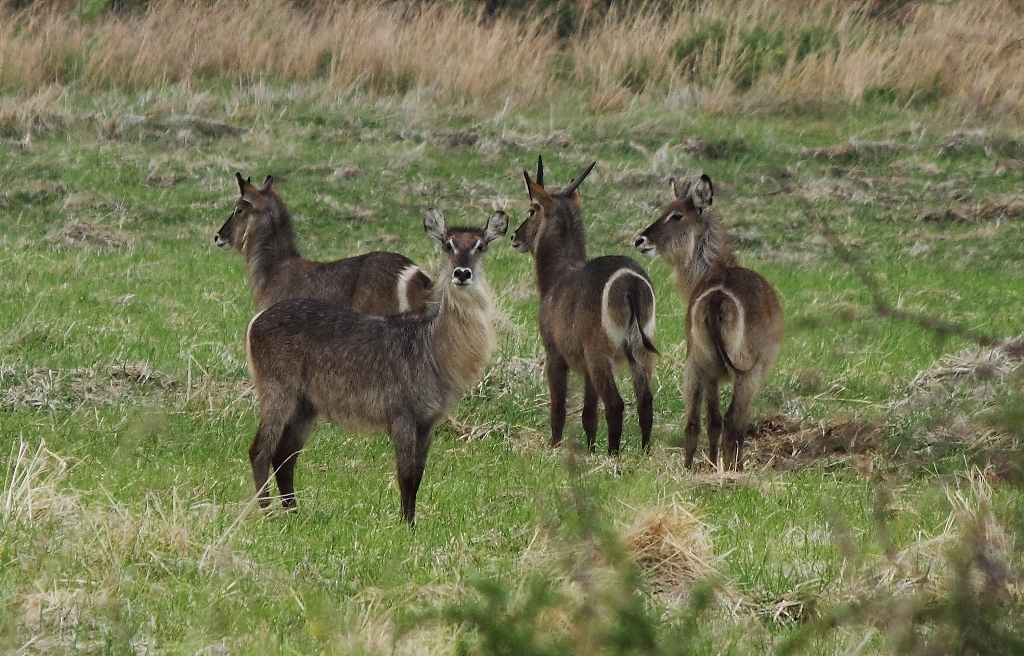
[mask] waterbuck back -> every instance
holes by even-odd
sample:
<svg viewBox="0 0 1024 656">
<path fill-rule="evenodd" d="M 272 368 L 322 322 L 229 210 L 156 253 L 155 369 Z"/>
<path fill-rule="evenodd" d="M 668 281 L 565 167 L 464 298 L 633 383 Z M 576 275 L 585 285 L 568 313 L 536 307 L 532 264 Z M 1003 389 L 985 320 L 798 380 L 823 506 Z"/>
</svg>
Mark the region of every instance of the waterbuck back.
<svg viewBox="0 0 1024 656">
<path fill-rule="evenodd" d="M 563 190 L 549 193 L 543 186 L 543 164 L 539 157 L 536 181 L 524 171 L 531 204 L 529 215 L 511 237 L 514 249 L 534 254 L 540 300 L 539 327 L 546 354 L 545 368 L 551 397 L 550 414 L 553 447 L 561 442 L 565 421 L 568 370 L 584 378 L 584 399 L 582 422 L 591 452 L 596 446 L 598 397 L 603 401 L 608 429 L 608 453 L 615 454 L 619 452 L 624 404 L 615 380 L 615 369 L 628 362 L 636 395 L 643 450 L 648 450 L 653 419 L 653 400 L 650 384 L 653 372 L 655 320 L 655 297 L 645 270 L 627 256 L 604 256 L 587 261 L 584 226 L 580 218 L 580 197 L 578 188 L 594 165 L 585 170 Z"/>
<path fill-rule="evenodd" d="M 237 249 L 245 259 L 247 276 L 257 309 L 262 310 L 277 302 L 292 298 L 310 298 L 369 314 L 388 316 L 408 311 L 422 312 L 431 286 L 430 278 L 407 257 L 396 253 L 378 251 L 330 262 L 318 262 L 302 259 L 296 247 L 291 219 L 271 176 L 267 177 L 262 188 L 256 187 L 236 173 L 240 194 L 231 215 L 214 237 L 215 244 L 224 249 Z"/>
<path fill-rule="evenodd" d="M 685 434 L 686 466 L 691 467 L 700 432 L 702 405 L 707 407 L 710 460 L 717 465 L 719 436 L 723 436 L 723 465 L 728 469 L 741 470 L 744 435 L 748 427 L 750 406 L 778 354 L 784 330 L 782 311 L 773 287 L 756 272 L 739 266 L 728 242 L 728 236 L 711 209 L 714 185 L 706 174 L 696 183 L 679 185 L 673 180 L 673 200 L 660 215 L 635 241 L 636 248 L 652 258 L 661 255 L 673 268 L 675 281 L 684 297 L 689 300 L 686 320 L 687 352 L 685 364 L 684 393 L 687 409 Z M 732 400 L 723 421 L 719 408 L 718 383 L 729 380 L 733 386 Z"/>
<path fill-rule="evenodd" d="M 272 467 L 285 508 L 295 506 L 294 473 L 296 459 L 320 415 L 341 427 L 387 430 L 393 442 L 404 519 L 414 523 L 416 498 L 432 437 L 433 426 L 459 397 L 478 380 L 496 345 L 492 326 L 493 304 L 480 259 L 489 243 L 505 234 L 508 220 L 503 212 L 492 214 L 485 229 L 447 228 L 440 213 L 431 209 L 424 221 L 425 230 L 440 242 L 447 256 L 422 313 L 382 317 L 361 314 L 316 300 L 296 299 L 280 302 L 255 315 L 247 331 L 247 353 L 260 406 L 260 424 L 248 453 L 260 505 L 269 506 L 269 478 Z"/>
</svg>

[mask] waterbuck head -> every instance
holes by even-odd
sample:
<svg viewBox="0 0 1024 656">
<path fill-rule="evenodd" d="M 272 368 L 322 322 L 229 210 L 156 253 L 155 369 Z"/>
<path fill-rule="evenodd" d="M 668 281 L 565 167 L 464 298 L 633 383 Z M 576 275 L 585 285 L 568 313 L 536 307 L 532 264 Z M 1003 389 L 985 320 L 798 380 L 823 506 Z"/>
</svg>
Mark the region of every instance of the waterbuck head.
<svg viewBox="0 0 1024 656">
<path fill-rule="evenodd" d="M 655 222 L 649 226 L 633 241 L 636 248 L 652 259 L 661 254 L 673 267 L 686 267 L 707 244 L 709 231 L 715 231 L 714 218 L 709 210 L 713 200 L 713 184 L 707 174 L 703 174 L 695 185 L 688 181 L 680 185 L 674 177 L 670 181 L 674 197 Z"/>
<path fill-rule="evenodd" d="M 283 206 L 277 193 L 272 176 L 267 175 L 262 188 L 257 188 L 251 184 L 251 178 L 243 179 L 240 173 L 236 172 L 236 178 L 240 191 L 240 197 L 236 202 L 231 215 L 216 233 L 213 242 L 222 249 L 229 250 L 233 248 L 242 251 L 246 232 L 253 216 L 266 213 L 269 208 L 275 216 L 280 215 Z"/>
<path fill-rule="evenodd" d="M 447 228 L 443 215 L 438 209 L 430 208 L 424 216 L 424 230 L 438 241 L 447 256 L 447 260 L 438 275 L 437 284 L 449 284 L 452 291 L 457 293 L 484 284 L 483 270 L 480 263 L 481 257 L 491 242 L 502 237 L 507 232 L 508 222 L 507 215 L 501 211 L 493 212 L 483 229 L 453 227 Z"/>
<path fill-rule="evenodd" d="M 549 192 L 545 189 L 543 179 L 544 175 L 542 159 L 539 155 L 536 179 L 531 179 L 529 173 L 524 170 L 524 175 L 530 200 L 530 207 L 528 216 L 515 231 L 511 239 L 513 248 L 521 252 L 535 253 L 538 234 L 552 219 L 559 218 L 567 220 L 575 226 L 579 219 L 581 197 L 578 188 L 593 169 L 597 162 L 593 163 L 585 169 L 568 185 L 562 190 Z M 579 238 L 583 239 L 582 230 L 578 230 Z"/>
</svg>

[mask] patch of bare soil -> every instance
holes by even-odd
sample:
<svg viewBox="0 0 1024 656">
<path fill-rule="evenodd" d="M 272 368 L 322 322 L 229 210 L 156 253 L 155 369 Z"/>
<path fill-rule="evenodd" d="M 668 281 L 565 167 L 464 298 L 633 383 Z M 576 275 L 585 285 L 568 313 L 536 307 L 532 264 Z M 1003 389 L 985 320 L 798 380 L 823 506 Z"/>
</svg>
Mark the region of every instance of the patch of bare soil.
<svg viewBox="0 0 1024 656">
<path fill-rule="evenodd" d="M 133 400 L 142 391 L 162 393 L 178 386 L 174 379 L 143 364 L 106 367 L 99 366 L 61 371 L 42 369 L 19 371 L 11 367 L 0 368 L 0 411 L 17 411 L 30 408 L 37 410 L 73 410 L 83 405 L 115 405 Z"/>
<path fill-rule="evenodd" d="M 693 135 L 686 137 L 681 145 L 682 150 L 696 159 L 717 160 L 744 153 L 749 150 L 749 146 L 744 139 L 733 139 L 711 140 Z"/>
<path fill-rule="evenodd" d="M 128 239 L 127 235 L 121 231 L 112 229 L 87 221 L 72 219 L 65 227 L 50 235 L 47 240 L 52 246 L 58 249 L 69 248 L 86 248 L 96 250 L 104 250 L 115 249 L 126 243 Z"/>
<path fill-rule="evenodd" d="M 911 381 L 905 395 L 891 404 L 895 413 L 926 412 L 929 420 L 927 425 L 917 431 L 905 441 L 904 458 L 911 462 L 925 463 L 950 453 L 965 453 L 972 462 L 984 465 L 993 478 L 1009 477 L 1016 478 L 1022 473 L 1020 459 L 1022 435 L 1019 412 L 1024 356 L 1024 338 L 1019 337 L 991 347 L 970 347 L 953 354 L 944 355 L 933 367 L 922 371 Z"/>
<path fill-rule="evenodd" d="M 479 133 L 475 131 L 448 133 L 433 135 L 434 140 L 450 148 L 455 148 L 464 146 L 466 147 L 475 145 L 480 139 Z"/>
<path fill-rule="evenodd" d="M 998 134 L 994 134 L 982 129 L 956 130 L 944 136 L 937 150 L 937 155 L 950 156 L 961 156 L 980 155 L 990 158 L 994 157 L 1017 158 L 1024 156 L 1024 143 L 1013 138 Z"/>
<path fill-rule="evenodd" d="M 68 190 L 66 185 L 60 181 L 50 180 L 34 180 L 25 183 L 21 186 L 16 188 L 10 188 L 0 195 L 0 207 L 7 207 L 11 201 L 39 204 L 46 203 L 65 197 Z"/>
<path fill-rule="evenodd" d="M 812 149 L 804 147 L 799 150 L 798 156 L 803 159 L 813 159 L 831 161 L 849 162 L 867 159 L 875 159 L 891 155 L 899 149 L 899 145 L 894 141 L 889 140 L 876 142 L 851 139 L 843 143 L 825 147 Z"/>
<path fill-rule="evenodd" d="M 856 419 L 818 422 L 814 424 L 798 422 L 780 415 L 756 419 L 748 430 L 745 445 L 745 456 L 758 466 L 782 470 L 795 469 L 819 460 L 837 461 L 853 458 L 859 460 L 876 452 L 882 436 L 882 426 Z"/>
<path fill-rule="evenodd" d="M 534 150 L 542 146 L 565 148 L 572 144 L 572 136 L 566 132 L 560 131 L 555 131 L 546 135 L 542 134 L 526 135 L 509 130 L 503 130 L 500 139 L 500 143 L 507 146 L 513 146 L 528 150 Z"/>
<path fill-rule="evenodd" d="M 162 139 L 172 136 L 178 141 L 187 142 L 194 141 L 197 136 L 216 138 L 227 136 L 237 136 L 246 132 L 247 128 L 232 125 L 222 121 L 191 114 L 162 117 L 143 116 L 128 114 L 118 120 L 112 119 L 101 121 L 100 132 L 104 139 L 113 140 L 124 138 Z"/>
<path fill-rule="evenodd" d="M 924 222 L 942 225 L 958 225 L 963 224 L 993 222 L 997 223 L 1024 220 L 1024 203 L 1014 200 L 1004 202 L 987 200 L 980 203 L 969 205 L 956 204 L 945 208 L 924 213 L 920 216 L 920 220 Z"/>
</svg>

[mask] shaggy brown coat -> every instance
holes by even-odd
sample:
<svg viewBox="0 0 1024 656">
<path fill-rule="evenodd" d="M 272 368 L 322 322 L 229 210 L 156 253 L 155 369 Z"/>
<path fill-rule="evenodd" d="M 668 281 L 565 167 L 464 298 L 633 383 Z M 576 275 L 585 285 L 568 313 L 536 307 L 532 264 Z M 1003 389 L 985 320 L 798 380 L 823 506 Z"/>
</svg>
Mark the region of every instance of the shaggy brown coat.
<svg viewBox="0 0 1024 656">
<path fill-rule="evenodd" d="M 743 469 L 742 453 L 750 406 L 778 354 L 784 330 L 782 311 L 773 287 L 756 272 L 739 266 L 728 242 L 727 234 L 710 208 L 713 200 L 713 186 L 709 176 L 703 175 L 697 184 L 673 185 L 674 199 L 661 214 L 635 241 L 636 248 L 651 258 L 661 255 L 673 268 L 675 282 L 683 296 L 689 300 L 686 320 L 687 352 L 685 364 L 684 395 L 687 406 L 687 420 L 684 433 L 686 467 L 691 467 L 699 438 L 702 405 L 706 405 L 708 417 L 709 458 L 717 465 L 719 435 L 723 437 L 723 464 L 726 469 Z M 718 384 L 724 381 L 733 383 L 732 400 L 723 421 L 719 408 Z"/>
<path fill-rule="evenodd" d="M 366 314 L 388 316 L 408 311 L 422 313 L 432 282 L 421 269 L 407 257 L 396 253 L 378 251 L 330 262 L 318 262 L 302 259 L 296 247 L 291 219 L 270 175 L 260 190 L 236 173 L 241 194 L 231 215 L 214 236 L 215 244 L 224 249 L 236 248 L 246 261 L 246 273 L 257 309 L 262 310 L 282 300 L 294 298 L 311 298 Z"/>
<path fill-rule="evenodd" d="M 415 518 L 415 502 L 432 438 L 433 426 L 480 376 L 496 345 L 492 327 L 493 303 L 480 259 L 490 243 L 506 233 L 507 217 L 500 211 L 491 216 L 485 229 L 447 228 L 440 213 L 433 210 L 424 219 L 425 230 L 442 244 L 447 256 L 422 315 L 407 314 L 378 318 L 308 299 L 282 301 L 255 315 L 247 331 L 247 352 L 260 406 L 260 424 L 248 453 L 261 506 L 269 505 L 268 481 L 272 466 L 285 508 L 295 506 L 293 476 L 296 459 L 320 415 L 344 428 L 386 429 L 390 434 L 395 452 L 403 516 L 411 525 Z"/>
<path fill-rule="evenodd" d="M 653 398 L 650 386 L 653 370 L 655 322 L 655 297 L 645 270 L 627 256 L 606 256 L 587 261 L 584 227 L 580 217 L 580 196 L 577 189 L 594 165 L 582 172 L 567 188 L 550 194 L 543 186 L 543 164 L 539 157 L 536 182 L 524 171 L 531 202 L 530 214 L 512 236 L 513 248 L 534 254 L 540 302 L 539 327 L 546 354 L 545 366 L 551 399 L 550 414 L 553 447 L 561 442 L 565 421 L 568 370 L 584 378 L 584 401 L 582 420 L 590 451 L 595 450 L 598 397 L 604 402 L 608 434 L 608 453 L 619 453 L 624 405 L 615 380 L 615 369 L 628 361 L 632 375 L 644 451 L 648 450 L 653 419 Z"/>
</svg>

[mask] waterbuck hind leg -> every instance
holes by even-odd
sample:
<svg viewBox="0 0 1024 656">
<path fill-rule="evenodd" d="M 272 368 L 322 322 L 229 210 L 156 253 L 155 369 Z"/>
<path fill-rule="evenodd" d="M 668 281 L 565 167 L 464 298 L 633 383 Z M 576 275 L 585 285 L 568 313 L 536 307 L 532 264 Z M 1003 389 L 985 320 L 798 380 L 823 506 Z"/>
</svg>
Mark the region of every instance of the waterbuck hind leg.
<svg viewBox="0 0 1024 656">
<path fill-rule="evenodd" d="M 737 376 L 734 383 L 732 399 L 724 418 L 723 435 L 723 456 L 725 469 L 740 471 L 743 467 L 742 450 L 749 419 L 749 410 L 752 402 L 760 386 L 761 377 L 763 368 L 756 367 L 750 371 Z"/>
<path fill-rule="evenodd" d="M 270 496 L 268 486 L 272 462 L 284 435 L 287 424 L 296 411 L 296 400 L 283 388 L 276 384 L 270 383 L 256 388 L 260 404 L 260 422 L 254 439 L 249 449 L 249 454 L 255 486 L 260 506 L 265 508 L 270 505 Z"/>
<path fill-rule="evenodd" d="M 282 504 L 285 509 L 294 509 L 296 505 L 294 486 L 294 471 L 299 454 L 308 440 L 309 435 L 316 425 L 316 412 L 309 403 L 303 403 L 284 429 L 283 434 L 272 459 L 276 480 L 282 499 Z"/>
<path fill-rule="evenodd" d="M 566 417 L 566 407 L 568 364 L 555 350 L 548 350 L 546 360 L 546 373 L 548 381 L 550 401 L 551 446 L 556 447 L 561 443 Z"/>
<path fill-rule="evenodd" d="M 642 441 L 642 449 L 647 454 L 650 450 L 650 439 L 653 423 L 653 396 L 650 385 L 652 376 L 653 362 L 650 354 L 645 351 L 635 356 L 631 355 L 629 359 Z"/>
<path fill-rule="evenodd" d="M 590 453 L 596 452 L 596 438 L 598 427 L 598 394 L 589 376 L 584 376 L 584 400 L 581 419 L 585 434 L 587 439 L 588 449 Z"/>
<path fill-rule="evenodd" d="M 722 431 L 723 423 L 722 416 L 720 410 L 718 383 L 712 380 L 705 386 L 704 393 L 708 418 L 707 423 L 707 431 L 709 443 L 709 458 L 716 467 L 718 463 L 719 442 Z"/>
<path fill-rule="evenodd" d="M 613 456 L 619 454 L 622 430 L 624 403 L 616 384 L 614 372 L 609 364 L 590 372 L 596 389 L 604 404 L 605 410 L 605 416 L 608 432 L 608 454 Z"/>
<path fill-rule="evenodd" d="M 266 509 L 270 504 L 269 481 L 271 469 L 272 456 L 275 452 L 284 430 L 283 422 L 275 421 L 273 417 L 263 416 L 260 421 L 257 431 L 249 449 L 249 454 L 254 482 L 260 506 Z"/>
<path fill-rule="evenodd" d="M 683 393 L 687 411 L 687 417 L 684 432 L 685 468 L 691 468 L 698 444 L 701 428 L 701 416 L 704 387 L 700 379 L 700 373 L 692 362 L 688 358 L 685 364 Z"/>
</svg>

